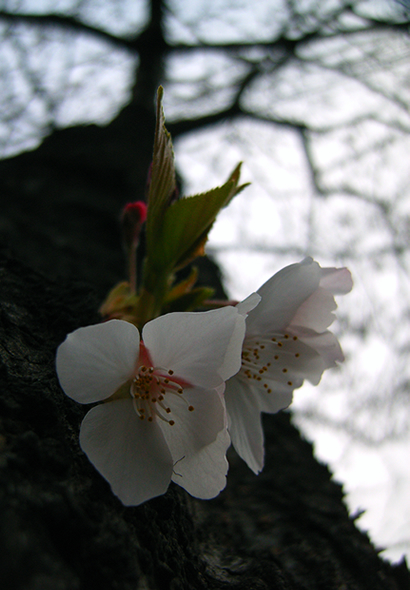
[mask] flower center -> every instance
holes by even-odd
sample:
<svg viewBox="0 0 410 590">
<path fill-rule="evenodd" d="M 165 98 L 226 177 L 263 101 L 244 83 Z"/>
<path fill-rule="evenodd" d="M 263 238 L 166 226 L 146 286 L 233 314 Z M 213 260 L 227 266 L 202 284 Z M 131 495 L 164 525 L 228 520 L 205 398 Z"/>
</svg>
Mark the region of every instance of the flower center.
<svg viewBox="0 0 410 590">
<path fill-rule="evenodd" d="M 149 351 L 141 341 L 138 363 L 144 363 L 138 366 L 134 377 L 131 384 L 130 392 L 133 399 L 134 409 L 141 420 L 147 419 L 150 423 L 157 417 L 172 426 L 176 423 L 170 416 L 172 412 L 170 405 L 172 405 L 172 396 L 177 396 L 185 402 L 189 411 L 194 411 L 194 407 L 187 402 L 184 397 L 184 390 L 192 385 L 181 378 L 174 375 L 174 370 L 161 367 L 155 367 L 152 362 Z"/>
<path fill-rule="evenodd" d="M 287 334 L 274 334 L 271 338 L 260 337 L 256 337 L 245 339 L 242 354 L 242 358 L 240 375 L 243 379 L 255 381 L 260 386 L 269 394 L 273 392 L 274 385 L 272 381 L 277 382 L 290 388 L 296 387 L 294 383 L 289 377 L 289 373 L 295 369 L 301 355 L 298 337 Z"/>
</svg>

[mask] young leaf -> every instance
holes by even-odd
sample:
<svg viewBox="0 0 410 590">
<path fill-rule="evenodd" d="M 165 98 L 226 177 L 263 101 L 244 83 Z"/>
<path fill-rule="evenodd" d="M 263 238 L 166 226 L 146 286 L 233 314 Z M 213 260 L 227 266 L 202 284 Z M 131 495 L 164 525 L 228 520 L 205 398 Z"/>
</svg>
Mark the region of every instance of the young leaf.
<svg viewBox="0 0 410 590">
<path fill-rule="evenodd" d="M 201 194 L 181 199 L 173 203 L 165 212 L 161 234 L 157 238 L 151 252 L 151 261 L 157 269 L 164 268 L 172 270 L 176 267 L 180 268 L 197 256 L 202 250 L 210 230 L 220 209 L 226 206 L 235 195 L 247 185 L 238 186 L 240 167 L 240 163 L 224 185 Z"/>
<path fill-rule="evenodd" d="M 148 206 L 146 226 L 146 234 L 148 255 L 158 235 L 161 231 L 163 217 L 169 205 L 176 188 L 175 170 L 174 163 L 174 155 L 171 137 L 165 126 L 165 119 L 162 104 L 163 88 L 159 87 L 157 95 L 157 113 L 152 165 L 150 182 L 149 187 Z"/>
<path fill-rule="evenodd" d="M 178 298 L 184 295 L 192 290 L 198 278 L 198 270 L 196 267 L 192 267 L 188 276 L 177 284 L 173 285 L 166 297 L 166 302 L 168 302 Z"/>
</svg>

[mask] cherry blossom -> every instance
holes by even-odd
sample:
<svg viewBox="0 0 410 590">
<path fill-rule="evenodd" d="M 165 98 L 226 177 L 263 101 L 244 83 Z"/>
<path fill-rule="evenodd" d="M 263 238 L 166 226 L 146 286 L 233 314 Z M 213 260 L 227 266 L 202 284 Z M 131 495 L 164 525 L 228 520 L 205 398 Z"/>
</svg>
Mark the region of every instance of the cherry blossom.
<svg viewBox="0 0 410 590">
<path fill-rule="evenodd" d="M 275 413 L 289 406 L 292 400 L 293 390 L 301 386 L 305 378 L 317 386 L 325 369 L 335 366 L 344 360 L 343 354 L 337 338 L 327 329 L 335 318 L 333 312 L 337 308 L 333 295 L 348 293 L 352 287 L 351 273 L 345 268 L 322 268 L 311 258 L 307 258 L 300 263 L 293 264 L 281 270 L 265 283 L 257 292 L 261 298 L 259 305 L 249 311 L 246 300 L 236 306 L 241 313 L 247 314 L 246 333 L 243 346 L 241 371 L 227 382 L 225 397 L 228 416 L 228 426 L 233 445 L 238 453 L 256 474 L 262 470 L 264 462 L 264 443 L 260 412 Z"/>
<path fill-rule="evenodd" d="M 138 329 L 131 323 L 115 319 L 101 324 L 80 328 L 69 335 L 58 348 L 56 363 L 60 385 L 69 397 L 82 404 L 101 402 L 86 414 L 80 428 L 80 444 L 90 461 L 110 484 L 113 491 L 125 505 L 137 505 L 166 491 L 171 480 L 180 485 L 192 495 L 204 499 L 216 496 L 225 486 L 228 467 L 225 455 L 230 442 L 223 396 L 225 381 L 240 369 L 242 344 L 245 332 L 245 318 L 234 306 L 211 311 L 194 313 L 185 312 L 171 313 L 152 320 L 143 327 L 141 339 Z"/>
</svg>

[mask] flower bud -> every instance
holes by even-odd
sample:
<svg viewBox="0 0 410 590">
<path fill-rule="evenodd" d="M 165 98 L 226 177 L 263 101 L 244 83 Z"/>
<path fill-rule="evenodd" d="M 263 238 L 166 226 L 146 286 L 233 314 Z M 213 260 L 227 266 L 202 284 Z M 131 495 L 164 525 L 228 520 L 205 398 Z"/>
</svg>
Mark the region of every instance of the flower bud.
<svg viewBox="0 0 410 590">
<path fill-rule="evenodd" d="M 137 201 L 126 204 L 122 212 L 121 221 L 124 243 L 127 250 L 135 250 L 139 242 L 139 239 L 142 226 L 146 219 L 147 213 L 147 205 L 142 201 Z"/>
</svg>

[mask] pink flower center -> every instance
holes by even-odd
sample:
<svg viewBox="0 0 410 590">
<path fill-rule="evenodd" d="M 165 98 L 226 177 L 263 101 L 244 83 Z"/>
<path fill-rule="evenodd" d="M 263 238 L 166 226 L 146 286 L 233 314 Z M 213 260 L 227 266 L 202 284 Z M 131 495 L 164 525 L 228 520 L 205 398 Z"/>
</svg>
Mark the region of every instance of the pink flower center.
<svg viewBox="0 0 410 590">
<path fill-rule="evenodd" d="M 172 405 L 172 396 L 176 396 L 184 400 L 190 412 L 194 411 L 194 407 L 186 402 L 184 395 L 184 390 L 192 386 L 190 383 L 175 375 L 173 370 L 161 367 L 156 367 L 152 361 L 150 354 L 142 341 L 140 344 L 140 352 L 134 378 L 131 384 L 130 392 L 133 399 L 134 407 L 137 414 L 141 420 L 147 419 L 150 423 L 157 417 L 172 426 L 176 423 L 170 416 L 172 412 L 170 405 Z"/>
</svg>

